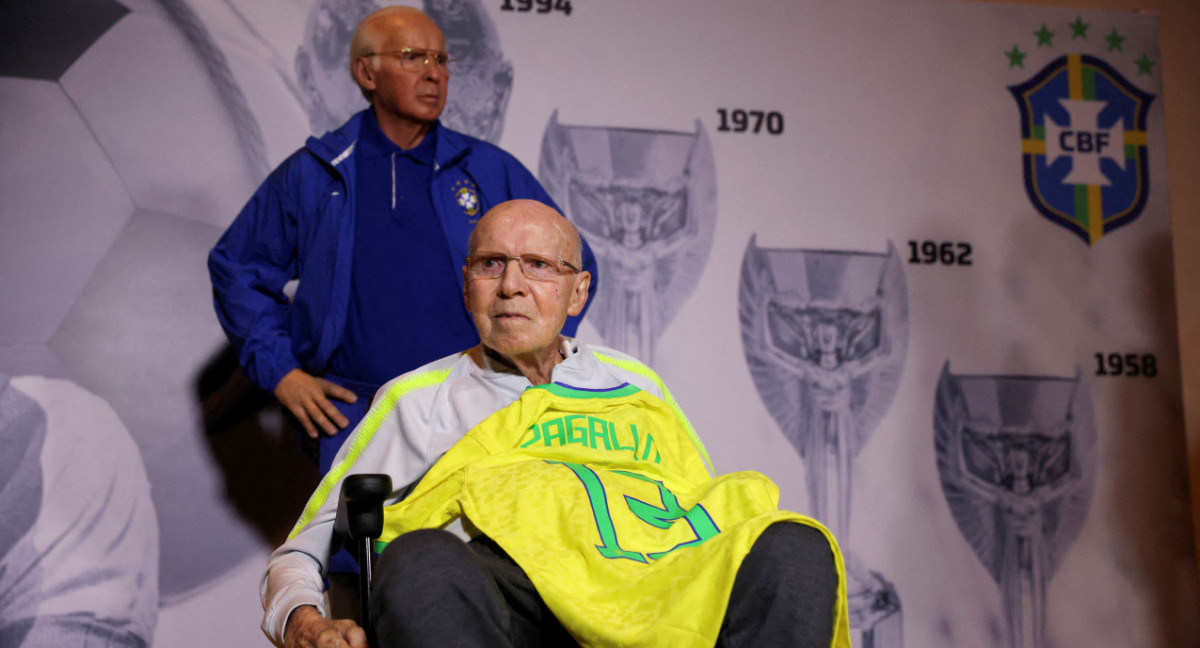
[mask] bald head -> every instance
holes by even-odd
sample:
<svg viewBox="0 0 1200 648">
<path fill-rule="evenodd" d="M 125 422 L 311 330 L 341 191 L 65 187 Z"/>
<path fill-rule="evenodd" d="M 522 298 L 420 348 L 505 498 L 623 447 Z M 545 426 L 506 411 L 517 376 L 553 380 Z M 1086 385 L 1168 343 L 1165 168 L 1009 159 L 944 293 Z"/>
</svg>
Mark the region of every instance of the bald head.
<svg viewBox="0 0 1200 648">
<path fill-rule="evenodd" d="M 549 239 L 557 242 L 554 250 L 524 250 L 524 252 L 554 253 L 560 255 L 563 259 L 577 268 L 582 267 L 582 241 L 576 228 L 556 210 L 539 201 L 526 199 L 508 201 L 494 207 L 481 218 L 470 235 L 467 253 L 472 254 L 480 250 L 491 250 L 495 239 L 499 233 L 513 230 L 518 225 L 533 227 L 553 236 Z"/>
<path fill-rule="evenodd" d="M 535 385 L 548 382 L 551 369 L 562 359 L 557 350 L 560 333 L 568 317 L 580 314 L 586 303 L 591 274 L 585 270 L 567 271 L 559 266 L 559 274 L 548 277 L 543 273 L 526 275 L 525 257 L 558 257 L 577 268 L 581 267 L 581 243 L 577 231 L 561 214 L 544 204 L 533 200 L 518 200 L 498 204 L 480 219 L 468 241 L 472 258 L 500 259 L 504 265 L 497 277 L 491 273 L 472 273 L 469 267 L 463 267 L 465 304 L 476 325 L 483 347 L 508 359 Z"/>
<path fill-rule="evenodd" d="M 383 51 L 387 37 L 390 33 L 402 32 L 407 29 L 434 30 L 441 37 L 441 31 L 433 21 L 422 11 L 412 7 L 400 6 L 388 6 L 372 12 L 359 23 L 351 39 L 349 63 L 351 76 L 359 86 L 365 98 L 372 100 L 369 91 L 362 87 L 354 71 L 355 61 L 361 57 Z M 377 68 L 381 63 L 377 57 L 370 63 Z"/>
</svg>

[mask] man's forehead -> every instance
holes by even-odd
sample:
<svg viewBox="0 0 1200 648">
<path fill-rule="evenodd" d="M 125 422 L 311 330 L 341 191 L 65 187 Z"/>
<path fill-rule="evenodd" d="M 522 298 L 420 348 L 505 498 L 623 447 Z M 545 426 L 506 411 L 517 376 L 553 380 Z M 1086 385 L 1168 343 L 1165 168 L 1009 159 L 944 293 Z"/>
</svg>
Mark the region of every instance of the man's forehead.
<svg viewBox="0 0 1200 648">
<path fill-rule="evenodd" d="M 421 13 L 398 12 L 380 16 L 374 20 L 371 27 L 388 40 L 417 38 L 433 40 L 444 43 L 444 39 L 440 29 L 428 18 Z"/>
<path fill-rule="evenodd" d="M 533 213 L 514 210 L 496 215 L 484 223 L 478 243 L 480 249 L 490 249 L 508 246 L 538 244 L 544 249 L 537 250 L 523 250 L 529 252 L 546 252 L 565 253 L 570 241 L 565 221 L 555 214 Z"/>
</svg>

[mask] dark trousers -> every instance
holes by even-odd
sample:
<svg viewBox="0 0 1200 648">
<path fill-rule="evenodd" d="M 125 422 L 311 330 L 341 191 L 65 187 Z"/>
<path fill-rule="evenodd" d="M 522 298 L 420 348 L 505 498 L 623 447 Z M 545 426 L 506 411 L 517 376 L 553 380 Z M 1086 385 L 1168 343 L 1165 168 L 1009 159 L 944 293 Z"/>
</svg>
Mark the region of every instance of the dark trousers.
<svg viewBox="0 0 1200 648">
<path fill-rule="evenodd" d="M 423 530 L 404 534 L 391 542 L 376 562 L 371 614 L 379 647 L 571 647 L 577 645 L 551 613 L 522 569 L 497 545 L 486 537 L 465 543 L 451 533 L 439 530 Z M 805 648 L 828 647 L 832 638 L 838 576 L 831 547 L 819 530 L 798 524 L 780 523 L 769 526 L 754 544 L 737 573 L 716 646 L 727 648 L 783 646 Z"/>
</svg>

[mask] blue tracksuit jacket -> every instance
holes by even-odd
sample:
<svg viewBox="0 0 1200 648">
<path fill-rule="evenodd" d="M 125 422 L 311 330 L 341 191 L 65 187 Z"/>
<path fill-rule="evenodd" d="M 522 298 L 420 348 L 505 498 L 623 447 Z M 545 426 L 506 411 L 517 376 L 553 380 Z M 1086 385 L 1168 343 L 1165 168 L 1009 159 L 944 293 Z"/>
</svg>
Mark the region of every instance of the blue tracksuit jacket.
<svg viewBox="0 0 1200 648">
<path fill-rule="evenodd" d="M 355 145 L 364 113 L 359 113 L 338 129 L 310 140 L 269 175 L 212 250 L 208 261 L 218 319 L 238 353 L 241 366 L 256 384 L 271 392 L 284 375 L 296 367 L 320 376 L 342 338 L 349 301 L 355 218 Z M 495 205 L 511 199 L 529 198 L 557 207 L 532 174 L 513 156 L 493 145 L 438 125 L 431 196 L 437 216 L 448 233 L 448 220 L 466 218 L 458 193 L 464 187 L 473 187 L 479 201 L 475 219 Z M 451 257 L 444 260 L 444 272 L 453 272 L 462 287 L 461 264 L 467 253 L 467 238 L 447 236 Z M 465 308 L 455 313 L 426 313 L 416 325 L 437 327 L 439 318 L 465 317 Z M 591 295 L 595 294 L 597 276 L 595 258 L 585 241 L 584 268 L 592 273 Z M 291 302 L 283 292 L 286 282 L 300 280 Z M 568 321 L 563 334 L 573 335 L 581 315 Z M 440 259 L 424 259 L 421 268 L 439 267 Z M 413 367 L 396 367 L 396 376 Z M 462 350 L 446 348 L 447 354 Z"/>
</svg>

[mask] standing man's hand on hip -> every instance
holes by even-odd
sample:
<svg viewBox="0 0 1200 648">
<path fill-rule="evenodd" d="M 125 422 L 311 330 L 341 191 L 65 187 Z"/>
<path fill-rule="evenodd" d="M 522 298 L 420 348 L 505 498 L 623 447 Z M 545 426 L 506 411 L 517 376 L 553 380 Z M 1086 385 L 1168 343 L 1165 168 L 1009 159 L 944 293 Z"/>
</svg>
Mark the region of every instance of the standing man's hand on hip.
<svg viewBox="0 0 1200 648">
<path fill-rule="evenodd" d="M 316 439 L 319 435 L 318 427 L 327 435 L 333 436 L 348 425 L 348 420 L 329 399 L 334 398 L 347 403 L 355 403 L 358 396 L 349 390 L 324 379 L 313 376 L 300 369 L 293 369 L 280 380 L 274 391 L 275 396 L 301 424 L 309 437 Z"/>
</svg>

